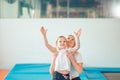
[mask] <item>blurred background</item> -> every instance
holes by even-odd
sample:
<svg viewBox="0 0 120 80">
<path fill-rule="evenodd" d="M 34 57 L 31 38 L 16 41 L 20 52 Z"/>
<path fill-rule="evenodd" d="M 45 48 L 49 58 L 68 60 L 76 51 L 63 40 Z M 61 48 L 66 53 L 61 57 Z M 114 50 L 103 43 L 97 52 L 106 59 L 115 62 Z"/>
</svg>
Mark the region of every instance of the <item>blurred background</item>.
<svg viewBox="0 0 120 80">
<path fill-rule="evenodd" d="M 0 0 L 0 18 L 120 18 L 120 0 Z"/>
</svg>

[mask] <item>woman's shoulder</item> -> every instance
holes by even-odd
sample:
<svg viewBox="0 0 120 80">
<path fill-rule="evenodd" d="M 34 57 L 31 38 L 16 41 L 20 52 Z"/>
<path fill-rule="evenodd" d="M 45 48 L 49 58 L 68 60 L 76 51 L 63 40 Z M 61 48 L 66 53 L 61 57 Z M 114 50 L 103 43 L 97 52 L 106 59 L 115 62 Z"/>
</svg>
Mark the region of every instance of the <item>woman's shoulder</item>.
<svg viewBox="0 0 120 80">
<path fill-rule="evenodd" d="M 81 53 L 77 51 L 75 54 L 77 55 L 81 55 Z"/>
<path fill-rule="evenodd" d="M 80 63 L 83 62 L 82 59 L 81 53 L 80 52 L 76 52 L 76 56 L 75 54 L 76 61 Z"/>
<path fill-rule="evenodd" d="M 81 53 L 77 51 L 75 54 L 76 57 L 81 57 Z"/>
</svg>

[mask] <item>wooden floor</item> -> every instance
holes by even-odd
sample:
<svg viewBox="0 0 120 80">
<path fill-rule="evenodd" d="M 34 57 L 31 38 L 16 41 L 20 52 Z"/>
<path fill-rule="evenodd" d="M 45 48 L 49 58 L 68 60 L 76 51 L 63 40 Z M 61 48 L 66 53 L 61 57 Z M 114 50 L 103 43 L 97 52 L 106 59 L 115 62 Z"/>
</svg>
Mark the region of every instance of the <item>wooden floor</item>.
<svg viewBox="0 0 120 80">
<path fill-rule="evenodd" d="M 104 73 L 104 74 L 107 78 L 109 80 L 120 80 L 120 73 Z"/>
<path fill-rule="evenodd" d="M 4 80 L 4 78 L 7 74 L 9 71 L 10 70 L 3 69 L 1 70 L 0 71 L 0 80 Z"/>
</svg>

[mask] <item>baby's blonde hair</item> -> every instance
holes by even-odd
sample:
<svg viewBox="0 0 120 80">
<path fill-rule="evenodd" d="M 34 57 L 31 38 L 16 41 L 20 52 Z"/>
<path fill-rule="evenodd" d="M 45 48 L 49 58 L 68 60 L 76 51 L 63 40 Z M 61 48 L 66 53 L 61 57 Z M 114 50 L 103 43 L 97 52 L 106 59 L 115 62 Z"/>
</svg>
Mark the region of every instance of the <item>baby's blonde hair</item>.
<svg viewBox="0 0 120 80">
<path fill-rule="evenodd" d="M 59 38 L 63 38 L 67 41 L 66 37 L 62 36 L 59 36 L 56 41 L 56 45 L 57 43 Z"/>
</svg>

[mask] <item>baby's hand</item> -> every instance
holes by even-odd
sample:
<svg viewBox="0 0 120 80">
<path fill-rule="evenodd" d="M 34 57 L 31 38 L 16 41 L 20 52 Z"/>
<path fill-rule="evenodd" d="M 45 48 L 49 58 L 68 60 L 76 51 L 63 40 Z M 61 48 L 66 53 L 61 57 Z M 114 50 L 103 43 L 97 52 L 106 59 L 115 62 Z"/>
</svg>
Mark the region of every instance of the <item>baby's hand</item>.
<svg viewBox="0 0 120 80">
<path fill-rule="evenodd" d="M 78 31 L 75 32 L 75 35 L 78 37 L 80 37 L 82 29 L 83 28 L 79 28 Z"/>
<path fill-rule="evenodd" d="M 46 29 L 42 26 L 40 30 L 40 32 L 44 35 L 46 35 L 47 29 L 45 30 Z"/>
</svg>

